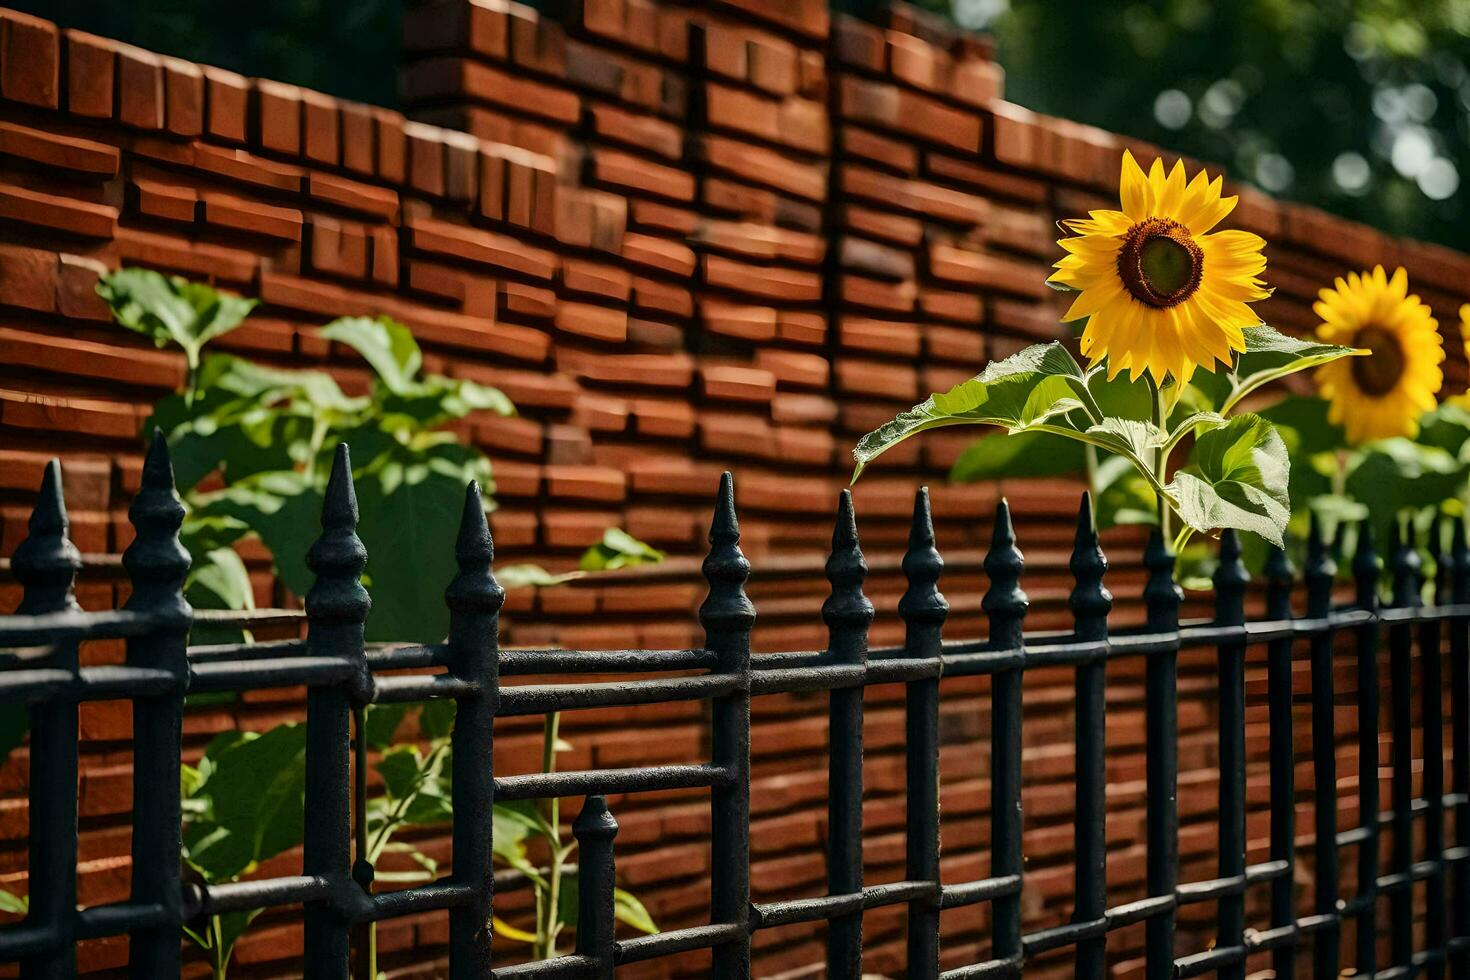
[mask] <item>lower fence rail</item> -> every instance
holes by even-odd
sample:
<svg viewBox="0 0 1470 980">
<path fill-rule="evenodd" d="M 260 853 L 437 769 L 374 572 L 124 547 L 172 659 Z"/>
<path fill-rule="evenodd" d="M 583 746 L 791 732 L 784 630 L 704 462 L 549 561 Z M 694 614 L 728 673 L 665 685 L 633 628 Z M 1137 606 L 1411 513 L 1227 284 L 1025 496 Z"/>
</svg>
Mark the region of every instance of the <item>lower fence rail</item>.
<svg viewBox="0 0 1470 980">
<path fill-rule="evenodd" d="M 450 977 L 611 977 L 617 967 L 707 949 L 716 978 L 751 977 L 753 933 L 800 923 L 826 923 L 827 976 L 857 979 L 864 970 L 864 913 L 887 906 L 907 909 L 906 977 L 1021 977 L 1036 959 L 1072 955 L 1075 976 L 1103 977 L 1113 932 L 1142 924 L 1147 977 L 1242 976 L 1258 954 L 1276 975 L 1470 977 L 1470 550 L 1461 521 L 1436 525 L 1424 547 L 1434 572 L 1428 581 L 1411 524 L 1387 543 L 1389 602 L 1381 603 L 1385 572 L 1366 525 L 1356 535 L 1353 602 L 1334 606 L 1335 548 L 1314 523 L 1304 549 L 1304 605 L 1294 611 L 1297 573 L 1279 547 L 1265 565 L 1264 620 L 1247 617 L 1250 580 L 1233 532 L 1222 536 L 1212 619 L 1182 624 L 1173 558 L 1156 532 L 1144 552 L 1146 624 L 1141 630 L 1110 631 L 1112 600 L 1089 498 L 1081 502 L 1071 565 L 1073 630 L 1027 635 L 1023 561 L 1006 503 L 999 503 L 987 558 L 986 639 L 950 643 L 927 490 L 917 493 L 898 609 L 907 629 L 901 647 L 869 649 L 873 610 L 851 497 L 842 492 L 827 570 L 832 592 L 821 610 L 829 641 L 823 651 L 752 655 L 754 617 L 730 474 L 718 488 L 703 571 L 710 588 L 699 614 L 706 641 L 695 650 L 498 650 L 502 600 L 480 490 L 469 485 L 446 596 L 451 626 L 443 644 L 368 648 L 363 636 L 368 604 L 350 459 L 339 446 L 308 562 L 317 579 L 306 598 L 306 640 L 190 646 L 180 506 L 164 441 L 152 445 L 130 519 L 137 533 L 123 558 L 133 589 L 122 611 L 81 612 L 72 593 L 81 558 L 69 539 L 59 463 L 48 464 L 26 537 L 11 562 L 24 594 L 15 615 L 0 617 L 0 705 L 29 713 L 29 897 L 24 921 L 0 927 L 0 957 L 27 979 L 73 977 L 79 941 L 128 934 L 130 976 L 157 979 L 181 974 L 180 929 L 203 916 L 300 904 L 305 912 L 304 974 L 312 980 L 348 980 L 360 925 L 447 909 Z M 306 840 L 301 874 L 207 886 L 180 880 L 182 717 L 187 694 L 306 685 Z M 360 727 L 368 704 L 454 701 L 452 870 L 433 882 L 380 892 L 354 814 L 365 791 Z M 751 699 L 796 691 L 825 691 L 830 703 L 826 896 L 751 903 Z M 576 947 L 555 959 L 493 966 L 493 804 L 568 796 L 586 798 L 570 829 L 579 846 Z M 616 821 L 607 797 L 671 789 L 707 789 L 711 816 L 710 924 L 623 940 L 616 937 Z M 709 703 L 710 758 L 681 764 L 496 776 L 492 737 L 497 717 L 678 701 Z M 1027 929 L 1022 701 L 1027 670 L 1050 667 L 1075 672 L 1075 872 L 1072 921 Z M 133 702 L 132 895 L 114 904 L 77 908 L 79 704 L 108 697 Z M 944 677 L 990 675 L 990 874 L 976 881 L 941 880 L 939 721 Z M 1122 899 L 1108 890 L 1106 668 L 1121 657 L 1145 659 L 1146 890 Z M 1179 657 L 1212 649 L 1218 670 L 1218 877 L 1180 881 Z M 870 684 L 905 685 L 906 878 L 877 884 L 863 880 L 863 692 Z M 1265 645 L 1270 834 L 1268 861 L 1247 864 L 1247 649 Z M 1356 825 L 1340 830 L 1336 666 L 1346 659 L 1357 671 L 1358 784 Z M 1294 704 L 1310 705 L 1312 908 L 1300 909 Z M 945 912 L 987 904 L 989 945 L 979 962 L 961 963 L 940 941 Z M 1216 940 L 1205 949 L 1181 949 L 1180 910 L 1213 902 Z M 501 685 L 502 677 L 566 673 L 667 674 L 618 683 Z M 127 643 L 123 666 L 81 667 L 80 644 L 110 637 Z M 1267 922 L 1247 922 L 1247 891 L 1269 890 Z M 1293 651 L 1307 649 L 1311 692 L 1294 692 Z M 1389 746 L 1390 807 L 1380 810 L 1380 746 Z M 1381 649 L 1386 639 L 1388 727 L 1380 726 Z M 1342 882 L 1343 852 L 1355 850 L 1356 884 Z"/>
</svg>

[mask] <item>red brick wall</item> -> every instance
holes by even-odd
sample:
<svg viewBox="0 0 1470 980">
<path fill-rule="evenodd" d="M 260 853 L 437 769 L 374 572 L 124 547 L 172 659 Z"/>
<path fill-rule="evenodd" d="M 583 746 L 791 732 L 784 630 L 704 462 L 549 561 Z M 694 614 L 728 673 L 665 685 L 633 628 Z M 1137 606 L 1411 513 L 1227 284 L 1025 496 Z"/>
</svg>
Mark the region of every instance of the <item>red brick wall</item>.
<svg viewBox="0 0 1470 980">
<path fill-rule="evenodd" d="M 168 269 L 262 297 L 259 313 L 219 345 L 279 365 L 328 367 L 350 387 L 366 385 L 366 370 L 309 329 L 339 314 L 387 312 L 414 327 L 430 369 L 499 385 L 518 403 L 520 418 L 467 421 L 461 432 L 495 460 L 499 557 L 565 566 L 612 524 L 670 550 L 668 577 L 512 595 L 505 622 L 510 643 L 579 646 L 686 646 L 697 643 L 698 559 L 717 472 L 734 468 L 762 649 L 819 648 L 827 524 L 854 439 L 900 409 L 1034 340 L 1064 336 L 1044 274 L 1056 255 L 1054 220 L 1114 201 L 1119 155 L 1127 140 L 1000 101 L 1001 73 L 985 44 L 895 7 L 869 23 L 830 14 L 822 0 L 725 0 L 690 6 L 651 0 L 583 0 L 541 13 L 497 0 L 444 0 L 408 11 L 404 88 L 414 118 L 168 58 L 7 12 L 0 25 L 0 555 L 14 550 L 44 458 L 63 455 L 74 534 L 84 553 L 117 554 L 128 542 L 125 511 L 141 468 L 140 425 L 152 403 L 182 379 L 182 361 L 112 327 L 92 288 L 98 270 L 127 263 Z M 893 451 L 855 490 L 877 607 L 874 643 L 896 640 L 900 553 L 914 486 L 932 482 L 954 637 L 981 631 L 979 559 L 996 490 L 942 485 L 969 432 L 931 434 Z M 755 703 L 753 824 L 756 900 L 816 894 L 824 888 L 825 698 L 791 694 Z M 1314 290 L 1347 269 L 1399 261 L 1445 325 L 1470 295 L 1470 260 L 1242 189 L 1233 223 L 1270 239 L 1271 323 L 1309 329 Z M 1070 913 L 1071 695 L 1069 672 L 1043 669 L 1027 676 L 1027 929 L 1060 922 Z M 620 872 L 666 927 L 696 924 L 707 916 L 707 805 L 698 793 L 618 800 Z M 85 706 L 81 899 L 91 905 L 127 891 L 128 707 Z M 974 879 L 987 868 L 988 685 L 950 681 L 943 707 L 945 875 Z M 1141 894 L 1143 871 L 1142 664 L 1109 666 L 1110 871 L 1118 900 Z M 697 705 L 586 713 L 567 721 L 571 767 L 701 759 L 709 748 Z M 1211 657 L 1187 655 L 1181 680 L 1181 803 L 1186 879 L 1214 877 L 1215 716 Z M 866 845 L 871 882 L 902 877 L 902 691 L 877 687 L 868 695 Z M 1037 627 L 1065 625 L 1066 553 L 1078 487 L 1050 482 L 1012 488 Z M 301 692 L 289 690 L 190 715 L 185 755 L 192 760 L 213 732 L 295 718 Z M 24 889 L 24 751 L 0 773 L 0 888 Z M 240 976 L 291 976 L 301 940 L 290 913 L 267 915 L 239 948 Z M 816 975 L 822 930 L 796 926 L 757 935 L 759 975 Z M 385 926 L 380 944 L 402 975 L 429 975 L 447 926 L 433 916 Z M 979 956 L 988 919 L 983 908 L 945 914 L 946 966 Z M 867 916 L 870 970 L 901 968 L 902 910 Z M 1111 540 L 1121 621 L 1139 617 L 1136 534 Z M 538 730 L 507 722 L 496 745 L 505 772 L 535 767 Z M 1253 659 L 1248 738 L 1254 758 L 1265 756 L 1264 666 Z M 1250 771 L 1252 860 L 1265 854 L 1264 765 Z M 90 609 L 117 602 L 119 584 L 104 570 L 89 573 L 80 595 Z M 1210 942 L 1208 907 L 1181 914 L 1181 954 Z M 86 969 L 116 969 L 126 950 L 118 940 L 84 944 Z M 1112 937 L 1121 976 L 1135 968 L 1140 929 Z M 281 603 L 260 550 L 250 554 L 261 604 Z M 1463 390 L 1467 370 L 1450 330 L 1449 389 Z M 695 954 L 663 966 L 677 975 L 702 976 L 707 960 Z M 1301 715 L 1299 786 L 1312 787 Z M 1067 960 L 1049 958 L 1035 975 L 1070 976 Z M 447 842 L 427 834 L 424 849 L 447 859 Z M 1252 925 L 1263 924 L 1263 895 L 1251 892 Z M 1354 750 L 1344 742 L 1339 772 L 1354 773 Z M 300 866 L 287 854 L 267 871 Z"/>
</svg>

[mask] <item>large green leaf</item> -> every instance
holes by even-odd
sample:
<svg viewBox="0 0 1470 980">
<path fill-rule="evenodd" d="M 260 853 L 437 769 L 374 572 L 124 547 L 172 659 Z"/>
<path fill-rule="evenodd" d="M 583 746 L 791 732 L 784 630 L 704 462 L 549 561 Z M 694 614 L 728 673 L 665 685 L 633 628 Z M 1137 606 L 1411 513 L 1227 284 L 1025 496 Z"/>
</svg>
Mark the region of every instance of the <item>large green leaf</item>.
<svg viewBox="0 0 1470 980">
<path fill-rule="evenodd" d="M 184 859 L 210 883 L 233 880 L 262 862 L 299 844 L 302 840 L 305 769 L 305 725 L 284 724 L 263 733 L 229 732 L 215 738 L 207 748 L 191 798 L 198 803 L 184 833 Z"/>
<path fill-rule="evenodd" d="M 1177 472 L 1168 489 L 1183 520 L 1197 531 L 1214 531 L 1225 528 L 1252 532 L 1279 546 L 1290 515 L 1289 482 L 1290 465 L 1284 442 L 1269 421 L 1249 412 L 1231 419 L 1227 424 L 1202 434 L 1195 443 L 1191 464 Z"/>
<path fill-rule="evenodd" d="M 296 596 L 305 596 L 314 580 L 305 562 L 306 551 L 321 531 L 320 519 L 322 492 L 310 475 L 291 471 L 273 471 L 253 475 L 219 491 L 197 497 L 193 516 L 200 520 L 233 521 L 247 527 L 259 536 L 271 553 L 280 579 Z"/>
<path fill-rule="evenodd" d="M 100 277 L 96 289 L 109 306 L 118 323 L 153 340 L 160 347 L 173 343 L 184 349 L 190 368 L 198 367 L 201 351 L 205 344 L 237 327 L 254 307 L 258 301 L 219 292 L 205 284 L 191 282 L 180 277 L 166 277 L 152 270 L 137 268 L 124 268 Z"/>
<path fill-rule="evenodd" d="M 589 548 L 581 557 L 579 566 L 582 571 L 595 572 L 658 563 L 663 561 L 665 554 L 618 528 L 607 528 L 599 543 Z"/>
<path fill-rule="evenodd" d="M 1206 407 L 1228 415 L 1239 402 L 1252 392 L 1267 384 L 1304 370 L 1308 370 L 1347 356 L 1362 355 L 1368 352 L 1353 348 L 1290 337 L 1263 323 L 1244 331 L 1246 350 L 1236 355 L 1231 372 L 1199 372 L 1191 385 L 1206 395 Z"/>
<path fill-rule="evenodd" d="M 1470 413 L 1465 406 L 1454 401 L 1441 404 L 1423 417 L 1416 441 L 1422 444 L 1442 448 L 1459 458 L 1470 454 Z"/>
<path fill-rule="evenodd" d="M 466 484 L 473 479 L 490 486 L 489 463 L 477 450 L 448 441 L 417 449 L 394 442 L 375 458 L 367 459 L 355 475 L 361 517 L 358 533 L 367 548 L 373 607 L 366 627 L 369 640 L 437 642 L 447 634 L 448 616 L 443 593 L 456 571 L 453 547 L 462 511 Z"/>
<path fill-rule="evenodd" d="M 1086 451 L 1083 443 L 1052 433 L 1032 431 L 1010 435 L 1000 432 L 983 435 L 970 444 L 951 468 L 948 478 L 953 482 L 970 483 L 985 482 L 1009 478 L 1031 478 L 1083 474 L 1086 470 Z"/>
<path fill-rule="evenodd" d="M 497 389 L 461 379 L 452 379 L 438 375 L 430 375 L 425 378 L 407 383 L 401 390 L 391 391 L 382 387 L 375 392 L 381 425 L 389 431 L 410 434 L 431 429 L 479 410 L 490 410 L 504 416 L 515 415 L 514 407 L 507 396 Z"/>
<path fill-rule="evenodd" d="M 1463 492 L 1470 469 L 1457 455 L 1437 446 L 1420 444 L 1406 438 L 1393 438 L 1372 442 L 1354 457 L 1346 483 L 1347 494 L 1367 508 L 1370 514 L 1386 519 L 1404 509 L 1436 506 L 1445 501 L 1457 498 Z"/>
<path fill-rule="evenodd" d="M 387 316 L 374 317 L 348 317 L 340 318 L 322 327 L 319 333 L 325 338 L 352 347 L 367 360 L 387 388 L 395 394 L 403 394 L 409 389 L 422 365 L 422 353 L 411 332 L 407 327 Z"/>
<path fill-rule="evenodd" d="M 983 373 L 942 393 L 938 393 L 860 439 L 853 453 L 856 464 L 853 479 L 857 479 L 867 465 L 889 448 L 920 432 L 939 427 L 961 424 L 992 424 L 1016 433 L 1068 412 L 1086 408 L 1095 409 L 1083 372 L 1071 354 L 1058 342 L 1033 346 L 987 367 Z"/>
</svg>

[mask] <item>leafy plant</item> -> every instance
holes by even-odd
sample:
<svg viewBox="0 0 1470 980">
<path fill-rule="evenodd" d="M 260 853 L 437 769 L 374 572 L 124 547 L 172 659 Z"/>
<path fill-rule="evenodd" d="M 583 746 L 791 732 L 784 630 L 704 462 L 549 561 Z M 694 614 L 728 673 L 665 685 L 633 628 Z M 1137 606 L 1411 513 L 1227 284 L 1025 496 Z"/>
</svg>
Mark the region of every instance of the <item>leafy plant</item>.
<svg viewBox="0 0 1470 980">
<path fill-rule="evenodd" d="M 233 547 L 246 535 L 256 534 L 272 553 L 278 578 L 295 594 L 304 595 L 311 583 L 303 545 L 317 534 L 321 501 L 334 447 L 344 441 L 351 449 L 361 516 L 358 532 L 370 555 L 364 578 L 375 600 L 367 624 L 367 639 L 432 642 L 442 638 L 449 622 L 439 591 L 454 572 L 452 549 L 463 491 L 469 480 L 479 481 L 489 510 L 494 486 L 489 462 L 480 451 L 460 443 L 444 426 L 479 411 L 511 416 L 515 408 L 501 391 L 471 381 L 423 373 L 423 356 L 409 329 L 387 317 L 345 317 L 317 329 L 319 337 L 355 350 L 375 372 L 369 394 L 349 397 L 325 371 L 275 369 L 232 355 L 206 352 L 206 345 L 239 326 L 256 302 L 220 293 L 208 286 L 144 269 L 123 269 L 100 278 L 98 288 L 119 323 L 163 345 L 182 347 L 189 367 L 185 390 L 160 401 L 144 429 L 162 428 L 168 439 L 178 485 L 189 511 L 180 535 L 193 560 L 185 595 L 196 608 L 250 609 L 254 599 L 247 571 Z M 659 560 L 661 554 L 613 528 L 583 564 L 591 570 Z M 560 579 L 533 567 L 511 566 L 501 570 L 507 584 L 553 584 Z"/>
<path fill-rule="evenodd" d="M 1180 550 L 1196 532 L 1215 533 L 1227 527 L 1250 532 L 1279 545 L 1290 516 L 1288 452 L 1274 424 L 1257 414 L 1236 412 L 1244 399 L 1262 386 L 1291 374 L 1355 352 L 1350 348 L 1292 339 L 1263 324 L 1245 331 L 1246 350 L 1236 356 L 1229 370 L 1213 374 L 1201 371 L 1187 387 L 1169 380 L 1161 387 L 1148 375 L 1138 382 L 1119 375 L 1109 381 L 1105 360 L 1085 371 L 1061 343 L 1037 344 L 990 366 L 979 376 L 933 396 L 858 441 L 854 480 L 883 452 L 913 435 L 935 428 L 964 424 L 990 424 L 1026 440 L 1019 453 L 1012 447 L 992 457 L 996 436 L 983 439 L 955 465 L 956 475 L 976 479 L 1021 475 L 1055 475 L 1077 467 L 1108 477 L 1110 518 L 1145 519 L 1151 511 L 1168 532 L 1173 519 L 1180 523 L 1173 547 Z M 1174 451 L 1192 440 L 1189 462 L 1177 469 L 1171 464 Z"/>
<path fill-rule="evenodd" d="M 198 767 L 182 766 L 181 783 L 185 821 L 181 856 L 190 876 L 207 885 L 239 880 L 267 860 L 300 844 L 303 832 L 305 769 L 305 725 L 284 723 L 262 734 L 250 732 L 227 732 L 215 737 L 208 745 Z M 185 934 L 205 951 L 215 980 L 224 980 L 236 941 L 260 912 L 251 910 L 206 916 L 204 923 L 185 925 Z"/>
</svg>

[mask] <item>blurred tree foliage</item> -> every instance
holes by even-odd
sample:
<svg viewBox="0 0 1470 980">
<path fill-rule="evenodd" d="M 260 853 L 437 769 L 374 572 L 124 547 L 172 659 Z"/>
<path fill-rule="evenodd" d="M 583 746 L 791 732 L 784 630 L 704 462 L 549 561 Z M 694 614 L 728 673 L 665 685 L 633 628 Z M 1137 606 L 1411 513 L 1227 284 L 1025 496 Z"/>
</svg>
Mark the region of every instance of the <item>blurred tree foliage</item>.
<svg viewBox="0 0 1470 980">
<path fill-rule="evenodd" d="M 1007 70 L 1007 97 L 1028 107 L 1135 136 L 1228 167 L 1232 175 L 1291 199 L 1306 201 L 1390 231 L 1470 249 L 1465 197 L 1470 171 L 1470 0 L 1131 0 L 926 0 L 922 5 L 997 35 L 999 60 Z"/>
<path fill-rule="evenodd" d="M 1229 167 L 1233 175 L 1292 199 L 1306 201 L 1389 230 L 1470 249 L 1463 180 L 1470 176 L 1470 0 L 918 0 L 918 5 L 996 34 L 1010 98 L 1032 108 L 1145 139 Z M 382 105 L 397 106 L 402 0 L 10 0 L 14 5 L 62 23 L 174 55 Z M 834 0 L 834 6 L 852 10 L 872 6 L 876 0 Z"/>
</svg>

